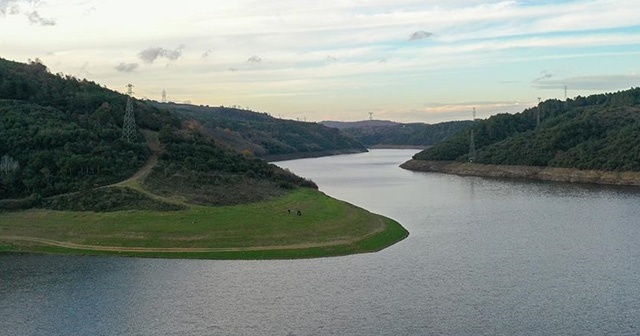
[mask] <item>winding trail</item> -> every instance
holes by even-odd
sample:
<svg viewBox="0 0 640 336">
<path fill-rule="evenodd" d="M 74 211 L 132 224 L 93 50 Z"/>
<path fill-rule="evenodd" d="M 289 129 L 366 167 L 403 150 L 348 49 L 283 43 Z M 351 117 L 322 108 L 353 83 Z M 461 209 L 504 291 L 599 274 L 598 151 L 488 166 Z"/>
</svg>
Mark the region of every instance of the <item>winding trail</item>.
<svg viewBox="0 0 640 336">
<path fill-rule="evenodd" d="M 111 186 L 120 187 L 129 186 L 129 187 L 141 185 L 145 178 L 149 175 L 151 171 L 156 165 L 158 161 L 158 154 L 160 151 L 160 145 L 157 132 L 153 132 L 148 130 L 141 130 L 142 135 L 143 134 L 152 153 L 152 154 L 147 161 L 144 166 L 139 169 L 134 175 L 127 179 L 105 187 L 113 187 Z"/>
<path fill-rule="evenodd" d="M 184 197 L 166 197 L 152 193 L 143 186 L 144 181 L 158 162 L 159 155 L 162 151 L 157 132 L 155 132 L 148 130 L 141 130 L 141 132 L 144 136 L 148 146 L 152 153 L 152 154 L 144 165 L 133 175 L 127 179 L 113 184 L 101 187 L 102 188 L 114 187 L 129 188 L 141 193 L 153 199 L 158 201 L 177 205 L 188 206 Z"/>
<path fill-rule="evenodd" d="M 268 246 L 235 247 L 219 248 L 182 248 L 160 247 L 155 248 L 145 247 L 132 247 L 112 246 L 90 245 L 59 241 L 43 238 L 20 236 L 0 236 L 0 241 L 14 241 L 34 243 L 71 249 L 95 251 L 153 253 L 195 253 L 218 252 L 235 252 L 256 251 L 279 250 L 302 249 L 309 248 L 348 245 L 367 238 L 384 231 L 385 225 L 382 218 L 379 218 L 376 229 L 361 237 L 356 237 L 352 239 L 336 240 L 319 243 L 311 243 L 284 245 Z"/>
</svg>

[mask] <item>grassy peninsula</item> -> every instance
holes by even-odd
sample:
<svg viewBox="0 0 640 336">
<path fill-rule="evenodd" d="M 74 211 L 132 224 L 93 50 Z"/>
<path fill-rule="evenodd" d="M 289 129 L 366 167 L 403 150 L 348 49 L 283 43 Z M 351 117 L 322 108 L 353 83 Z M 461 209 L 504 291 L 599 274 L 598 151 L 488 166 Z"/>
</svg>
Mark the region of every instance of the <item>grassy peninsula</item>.
<svg viewBox="0 0 640 336">
<path fill-rule="evenodd" d="M 211 132 L 217 119 L 207 119 L 207 127 L 176 112 L 108 90 L 94 83 L 59 74 L 53 76 L 41 62 L 22 64 L 0 60 L 0 136 L 4 141 L 0 142 L 0 251 L 189 258 L 238 259 L 309 258 L 379 251 L 405 238 L 409 234 L 397 222 L 331 198 L 318 191 L 315 183 L 269 163 L 255 155 L 245 140 L 232 143 L 223 141 L 219 132 Z M 290 136 L 306 126 L 288 122 L 277 127 L 287 136 L 278 139 L 278 131 L 264 144 L 279 143 L 294 146 L 297 138 Z M 131 139 L 121 137 L 125 105 L 133 106 L 138 129 Z M 336 132 L 317 126 L 308 126 L 313 134 L 329 133 L 341 149 L 349 148 L 353 143 L 345 140 Z M 296 151 L 324 149 L 323 144 L 307 148 L 308 142 Z M 224 113 L 239 113 L 245 119 L 248 113 L 225 109 Z M 251 123 L 229 123 L 246 129 Z M 278 120 L 268 117 L 269 124 L 279 124 Z M 335 150 L 329 141 L 326 150 Z M 272 150 L 262 154 L 287 152 Z"/>
<path fill-rule="evenodd" d="M 0 214 L 0 250 L 23 252 L 63 253 L 90 255 L 109 255 L 186 258 L 235 259 L 312 258 L 378 251 L 406 237 L 407 233 L 398 223 L 341 201 L 333 199 L 315 190 L 301 189 L 269 201 L 245 205 L 215 207 L 193 206 L 177 211 L 144 211 L 88 212 L 56 211 L 37 209 Z"/>
</svg>

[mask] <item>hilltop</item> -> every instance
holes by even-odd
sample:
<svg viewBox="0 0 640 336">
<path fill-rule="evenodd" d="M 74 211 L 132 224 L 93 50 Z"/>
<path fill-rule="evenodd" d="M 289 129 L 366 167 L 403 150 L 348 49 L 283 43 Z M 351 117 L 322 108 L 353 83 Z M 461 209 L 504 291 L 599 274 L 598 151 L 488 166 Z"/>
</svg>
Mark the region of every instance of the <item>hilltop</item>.
<svg viewBox="0 0 640 336">
<path fill-rule="evenodd" d="M 412 147 L 425 148 L 446 140 L 450 138 L 459 132 L 468 128 L 472 125 L 472 121 L 453 121 L 434 124 L 416 123 L 398 123 L 390 121 L 378 120 L 367 120 L 369 121 L 343 122 L 326 121 L 320 122 L 325 126 L 337 128 L 345 135 L 352 137 L 370 148 L 379 147 Z"/>
<path fill-rule="evenodd" d="M 474 131 L 476 154 L 474 164 L 573 169 L 569 171 L 556 170 L 553 179 L 563 180 L 559 175 L 576 174 L 575 171 L 591 171 L 590 177 L 582 179 L 574 176 L 565 180 L 590 182 L 615 183 L 616 178 L 611 177 L 601 178 L 599 172 L 623 173 L 640 171 L 640 87 L 624 91 L 580 97 L 566 101 L 550 100 L 542 102 L 536 107 L 527 109 L 518 114 L 499 114 L 484 120 L 478 120 L 473 127 L 445 141 L 415 155 L 412 162 L 403 166 L 417 170 L 427 170 L 426 165 L 441 171 L 442 164 L 424 164 L 422 169 L 420 162 L 453 161 L 461 163 L 469 161 L 469 147 L 470 131 Z M 486 169 L 473 169 L 466 163 L 463 168 L 469 173 L 475 170 L 478 175 L 486 175 Z M 618 179 L 620 184 L 632 184 L 628 177 Z M 539 173 L 516 175 L 534 177 Z M 540 112 L 540 124 L 537 126 L 537 116 Z"/>
</svg>

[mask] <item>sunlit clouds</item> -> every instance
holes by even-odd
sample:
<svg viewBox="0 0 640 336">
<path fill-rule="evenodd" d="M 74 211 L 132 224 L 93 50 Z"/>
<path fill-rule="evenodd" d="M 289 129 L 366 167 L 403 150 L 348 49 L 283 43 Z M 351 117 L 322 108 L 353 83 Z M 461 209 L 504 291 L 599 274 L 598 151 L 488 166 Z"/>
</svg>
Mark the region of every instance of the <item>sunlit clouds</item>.
<svg viewBox="0 0 640 336">
<path fill-rule="evenodd" d="M 39 57 L 51 70 L 89 79 L 119 91 L 129 82 L 136 84 L 136 96 L 159 100 L 163 88 L 172 100 L 211 105 L 240 105 L 286 118 L 318 121 L 327 119 L 348 120 L 366 119 L 371 111 L 376 117 L 405 122 L 432 122 L 470 118 L 470 110 L 475 106 L 480 117 L 507 112 L 518 112 L 537 103 L 537 97 L 563 99 L 566 85 L 570 97 L 640 86 L 640 24 L 637 18 L 640 2 L 633 0 L 551 1 L 385 1 L 379 0 L 357 1 L 191 1 L 187 3 L 142 1 L 124 1 L 0 0 L 0 31 L 12 34 L 0 34 L 0 57 L 24 62 Z"/>
</svg>

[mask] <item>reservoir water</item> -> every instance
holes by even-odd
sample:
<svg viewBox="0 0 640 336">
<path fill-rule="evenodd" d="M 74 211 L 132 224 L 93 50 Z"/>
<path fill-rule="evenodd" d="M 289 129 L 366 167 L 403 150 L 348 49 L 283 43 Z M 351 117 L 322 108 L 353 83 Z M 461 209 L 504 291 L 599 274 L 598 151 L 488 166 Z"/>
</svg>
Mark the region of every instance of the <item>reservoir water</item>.
<svg viewBox="0 0 640 336">
<path fill-rule="evenodd" d="M 411 232 L 407 239 L 381 252 L 325 259 L 268 261 L 213 261 L 0 254 L 0 335 L 571 335 L 640 335 L 640 189 L 490 179 L 405 171 L 397 167 L 416 152 L 411 150 L 374 150 L 369 153 L 281 162 L 277 164 L 316 182 L 325 193 L 397 220 Z"/>
</svg>

